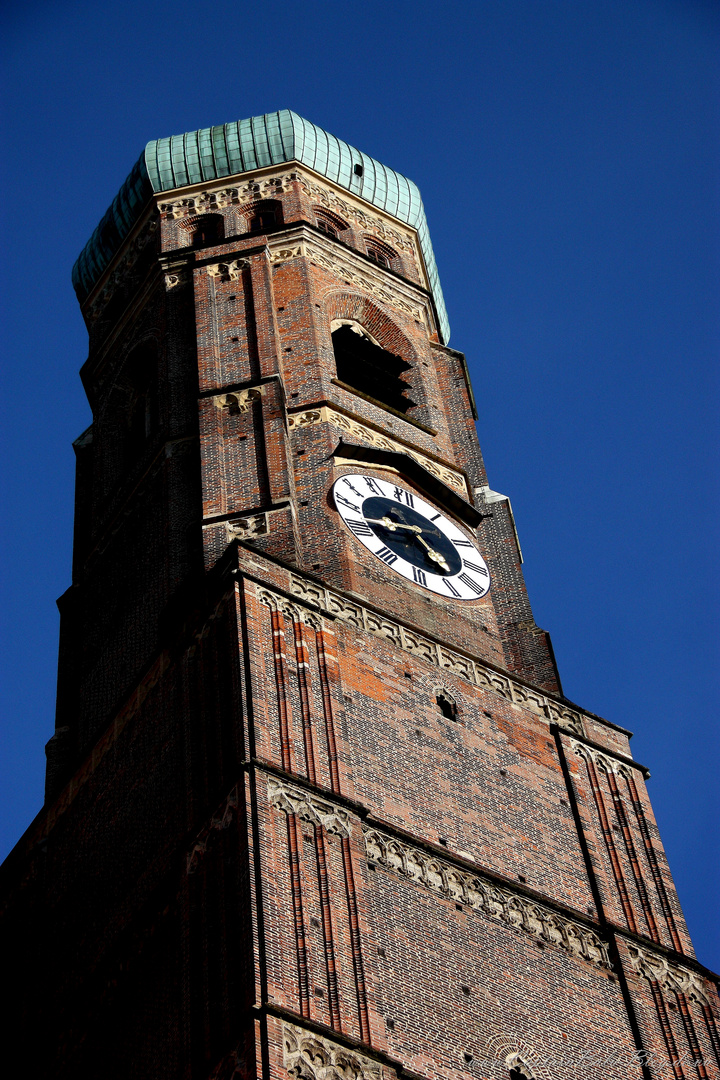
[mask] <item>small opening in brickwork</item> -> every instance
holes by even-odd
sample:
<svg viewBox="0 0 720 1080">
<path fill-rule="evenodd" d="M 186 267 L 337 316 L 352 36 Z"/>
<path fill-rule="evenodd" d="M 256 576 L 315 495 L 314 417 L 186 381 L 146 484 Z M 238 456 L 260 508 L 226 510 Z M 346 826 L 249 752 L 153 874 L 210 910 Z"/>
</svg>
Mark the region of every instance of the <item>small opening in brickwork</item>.
<svg viewBox="0 0 720 1080">
<path fill-rule="evenodd" d="M 315 987 L 314 992 L 315 996 L 320 997 L 324 997 L 324 991 L 323 989 L 319 987 Z"/>
<path fill-rule="evenodd" d="M 332 339 L 338 378 L 352 388 L 382 404 L 404 414 L 415 404 L 409 396 L 411 386 L 402 377 L 412 367 L 399 356 L 381 347 L 358 324 L 343 323 L 332 332 Z"/>
<path fill-rule="evenodd" d="M 157 349 L 154 343 L 147 343 L 137 348 L 126 361 L 123 374 L 129 389 L 129 406 L 127 414 L 128 437 L 127 442 L 128 455 L 132 458 L 139 453 L 152 436 L 158 427 L 159 415 L 157 382 L 158 376 L 158 358 Z"/>
<path fill-rule="evenodd" d="M 456 721 L 458 716 L 457 704 L 453 698 L 447 693 L 443 691 L 436 694 L 436 703 L 441 713 L 445 719 Z"/>
<path fill-rule="evenodd" d="M 466 1051 L 463 1055 L 464 1061 L 468 1064 L 472 1063 L 474 1059 L 473 1053 Z"/>
<path fill-rule="evenodd" d="M 465 996 L 469 996 L 471 992 L 470 987 L 466 985 L 462 985 L 461 988 L 462 992 Z"/>
<path fill-rule="evenodd" d="M 207 214 L 192 219 L 189 223 L 192 247 L 201 247 L 220 242 L 224 239 L 224 217 L 219 214 Z"/>
<path fill-rule="evenodd" d="M 394 1030 L 395 1024 L 394 1020 L 390 1018 L 386 1018 L 386 1023 L 387 1027 L 391 1030 Z"/>
<path fill-rule="evenodd" d="M 443 837 L 438 837 L 438 842 L 442 845 L 446 847 L 448 846 L 448 842 L 447 838 Z"/>
<path fill-rule="evenodd" d="M 319 929 L 321 924 L 319 919 L 315 917 L 311 917 L 311 925 L 314 927 Z"/>
<path fill-rule="evenodd" d="M 493 714 L 490 712 L 486 710 L 483 710 L 485 716 L 492 719 L 493 718 Z"/>
<path fill-rule="evenodd" d="M 377 947 L 377 954 L 382 957 L 385 957 L 386 955 L 385 949 L 381 947 Z"/>
<path fill-rule="evenodd" d="M 526 883 L 526 877 L 522 875 L 518 875 L 518 880 L 523 883 Z"/>
</svg>

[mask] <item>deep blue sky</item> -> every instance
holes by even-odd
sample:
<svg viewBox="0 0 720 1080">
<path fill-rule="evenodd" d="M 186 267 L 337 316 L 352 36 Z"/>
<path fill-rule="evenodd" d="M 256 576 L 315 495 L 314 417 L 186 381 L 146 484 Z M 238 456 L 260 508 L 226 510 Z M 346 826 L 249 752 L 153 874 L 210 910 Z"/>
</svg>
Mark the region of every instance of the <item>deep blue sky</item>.
<svg viewBox="0 0 720 1080">
<path fill-rule="evenodd" d="M 91 419 L 77 375 L 88 341 L 70 283 L 71 265 L 147 140 L 288 107 L 414 179 L 422 191 L 453 332 L 451 345 L 468 353 L 480 414 L 479 433 L 493 487 L 512 496 L 536 620 L 551 632 L 567 696 L 635 731 L 634 754 L 651 768 L 650 794 L 700 959 L 720 969 L 717 909 L 718 409 L 718 84 L 720 6 L 699 0 L 503 0 L 274 4 L 159 2 L 27 2 L 3 6 L 4 96 L 2 260 L 5 355 L 2 566 L 5 572 L 0 856 L 10 848 L 42 804 L 44 742 L 52 735 L 58 622 L 55 601 L 70 583 L 73 473 L 72 441 Z"/>
</svg>

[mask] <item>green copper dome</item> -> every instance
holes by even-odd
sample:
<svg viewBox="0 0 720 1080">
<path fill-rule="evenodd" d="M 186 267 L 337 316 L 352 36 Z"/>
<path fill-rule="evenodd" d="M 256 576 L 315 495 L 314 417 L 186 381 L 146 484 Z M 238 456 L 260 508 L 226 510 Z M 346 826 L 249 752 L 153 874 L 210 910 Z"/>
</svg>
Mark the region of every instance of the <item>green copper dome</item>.
<svg viewBox="0 0 720 1080">
<path fill-rule="evenodd" d="M 237 122 L 149 142 L 144 151 L 73 266 L 72 278 L 79 300 L 84 301 L 155 193 L 235 175 L 283 162 L 299 161 L 342 187 L 415 228 L 422 251 L 437 315 L 442 342 L 448 343 L 450 330 L 420 192 L 413 182 L 290 111 L 284 110 Z"/>
</svg>

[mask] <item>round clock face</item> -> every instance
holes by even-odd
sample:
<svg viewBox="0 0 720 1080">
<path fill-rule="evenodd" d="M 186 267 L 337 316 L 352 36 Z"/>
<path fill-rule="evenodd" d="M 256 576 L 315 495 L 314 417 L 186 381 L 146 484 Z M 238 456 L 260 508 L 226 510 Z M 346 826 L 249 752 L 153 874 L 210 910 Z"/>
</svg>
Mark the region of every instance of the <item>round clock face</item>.
<svg viewBox="0 0 720 1080">
<path fill-rule="evenodd" d="M 389 567 L 409 580 L 440 595 L 459 600 L 477 600 L 488 592 L 490 584 L 489 570 L 477 548 L 454 523 L 414 493 L 395 483 L 363 474 L 346 474 L 334 483 L 332 490 L 336 507 L 348 528 L 365 547 Z"/>
</svg>

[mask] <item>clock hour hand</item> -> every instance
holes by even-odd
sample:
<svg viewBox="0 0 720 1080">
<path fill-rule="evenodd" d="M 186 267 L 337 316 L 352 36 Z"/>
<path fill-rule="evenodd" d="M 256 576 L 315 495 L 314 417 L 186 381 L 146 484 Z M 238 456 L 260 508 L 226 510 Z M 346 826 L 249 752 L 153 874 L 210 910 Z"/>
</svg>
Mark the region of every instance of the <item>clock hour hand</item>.
<svg viewBox="0 0 720 1080">
<path fill-rule="evenodd" d="M 366 517 L 365 520 L 370 523 L 374 523 L 381 524 L 390 531 L 394 531 L 399 528 L 411 531 L 417 534 L 421 533 L 422 529 L 418 526 L 414 526 L 399 522 L 391 521 L 393 520 L 386 516 L 380 519 L 377 519 Z"/>
<path fill-rule="evenodd" d="M 398 528 L 408 530 L 416 534 L 415 538 L 424 546 L 427 552 L 427 557 L 445 571 L 449 571 L 450 568 L 445 558 L 440 553 L 435 551 L 422 537 L 422 528 L 403 523 L 393 521 L 386 516 L 380 519 L 375 519 L 367 517 L 365 520 L 370 523 L 380 524 L 390 531 L 394 531 Z"/>
</svg>

